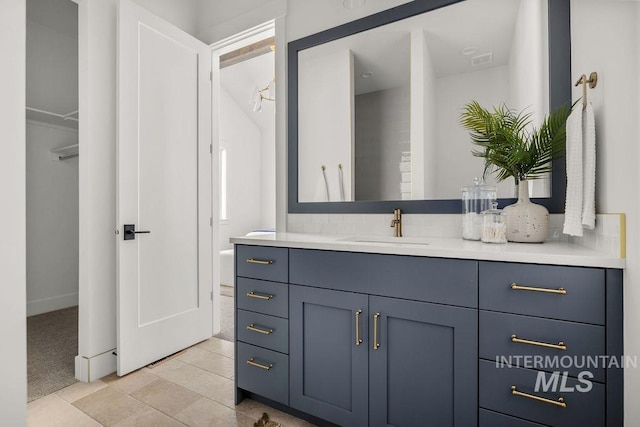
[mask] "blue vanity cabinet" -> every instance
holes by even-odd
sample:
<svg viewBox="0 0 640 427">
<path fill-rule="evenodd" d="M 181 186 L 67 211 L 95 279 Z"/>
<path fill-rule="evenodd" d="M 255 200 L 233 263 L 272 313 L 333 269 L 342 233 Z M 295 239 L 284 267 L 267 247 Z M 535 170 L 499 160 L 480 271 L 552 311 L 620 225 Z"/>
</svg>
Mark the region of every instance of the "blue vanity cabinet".
<svg viewBox="0 0 640 427">
<path fill-rule="evenodd" d="M 288 249 L 284 248 L 244 245 L 235 245 L 235 338 L 235 377 L 236 391 L 235 402 L 239 403 L 248 393 L 253 393 L 284 405 L 289 405 L 289 362 L 288 263 Z"/>
<path fill-rule="evenodd" d="M 477 425 L 477 348 L 477 309 L 468 307 L 477 307 L 477 261 L 389 255 L 290 249 L 290 406 L 336 424 L 352 426 L 420 426 L 425 425 L 471 427 Z M 401 295 L 405 298 L 390 297 L 386 295 Z"/>
<path fill-rule="evenodd" d="M 477 425 L 478 390 L 477 385 L 477 311 L 472 309 L 389 298 L 370 296 L 369 301 L 369 364 L 370 426 L 453 426 L 464 427 Z"/>
<path fill-rule="evenodd" d="M 422 426 L 427 419 L 432 425 L 467 427 L 477 425 L 477 311 L 470 309 L 302 286 L 290 285 L 291 348 L 290 353 L 290 406 L 294 408 L 340 425 L 357 426 Z"/>
<path fill-rule="evenodd" d="M 267 398 L 273 405 L 323 425 L 327 423 L 346 426 L 454 426 L 458 427 L 539 426 L 562 427 L 571 425 L 616 427 L 623 425 L 623 369 L 607 365 L 591 369 L 591 388 L 585 392 L 581 365 L 558 368 L 554 365 L 499 367 L 495 360 L 579 360 L 583 357 L 620 357 L 623 353 L 622 270 L 587 267 L 547 265 L 325 250 L 236 245 L 236 404 L 245 397 Z M 540 377 L 549 386 L 536 387 Z M 559 388 L 551 381 L 557 372 Z"/>
<path fill-rule="evenodd" d="M 290 406 L 294 408 L 342 426 L 366 426 L 368 415 L 368 344 L 367 331 L 368 299 L 366 295 L 354 293 L 290 285 Z"/>
<path fill-rule="evenodd" d="M 496 419 L 507 420 L 511 417 L 551 427 L 575 426 L 623 426 L 623 369 L 608 362 L 612 358 L 619 360 L 623 353 L 622 332 L 622 271 L 610 269 L 510 263 L 482 261 L 479 265 L 479 401 L 481 427 L 495 427 Z"/>
</svg>

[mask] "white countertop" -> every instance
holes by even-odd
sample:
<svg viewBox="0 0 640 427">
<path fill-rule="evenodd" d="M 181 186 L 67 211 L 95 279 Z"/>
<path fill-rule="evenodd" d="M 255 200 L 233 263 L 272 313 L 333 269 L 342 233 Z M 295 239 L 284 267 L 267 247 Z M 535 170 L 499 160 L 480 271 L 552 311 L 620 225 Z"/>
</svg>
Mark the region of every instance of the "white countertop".
<svg viewBox="0 0 640 427">
<path fill-rule="evenodd" d="M 340 251 L 421 256 L 432 257 L 514 262 L 624 269 L 625 259 L 567 242 L 548 242 L 540 244 L 510 243 L 504 244 L 489 244 L 476 241 L 469 241 L 458 238 L 427 237 L 423 238 L 407 237 L 396 238 L 381 236 L 357 236 L 323 235 L 292 233 L 274 233 L 259 235 L 230 238 L 231 243 L 240 244 Z"/>
</svg>

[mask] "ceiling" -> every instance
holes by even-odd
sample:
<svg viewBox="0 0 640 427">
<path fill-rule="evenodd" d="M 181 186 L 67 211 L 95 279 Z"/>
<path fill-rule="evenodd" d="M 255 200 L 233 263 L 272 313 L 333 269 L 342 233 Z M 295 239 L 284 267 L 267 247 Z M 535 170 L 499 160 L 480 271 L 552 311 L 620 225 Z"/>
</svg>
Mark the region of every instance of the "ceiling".
<svg viewBox="0 0 640 427">
<path fill-rule="evenodd" d="M 357 94 L 405 85 L 409 80 L 410 46 L 410 29 L 421 28 L 427 42 L 437 76 L 447 75 L 471 71 L 470 58 L 459 53 L 466 47 L 475 46 L 477 55 L 489 52 L 493 53 L 493 63 L 484 67 L 506 64 L 509 56 L 511 35 L 514 29 L 514 18 L 521 2 L 512 0 L 470 0 L 463 3 L 444 8 L 353 36 L 307 50 L 304 54 L 320 54 L 328 49 L 342 49 L 347 47 L 353 51 Z M 77 5 L 70 0 L 27 0 L 27 106 L 63 114 L 77 110 L 78 84 L 77 44 L 78 40 Z M 253 112 L 249 101 L 253 87 L 265 87 L 274 76 L 274 53 L 270 52 L 221 70 L 221 84 L 246 114 L 262 131 L 274 125 L 274 103 L 265 101 L 261 113 Z M 59 124 L 77 128 L 76 121 L 53 119 Z M 30 118 L 45 120 L 48 116 L 30 112 Z M 362 79 L 361 74 L 372 71 L 372 78 Z"/>
<path fill-rule="evenodd" d="M 401 86 L 409 84 L 410 77 L 411 33 L 423 34 L 436 77 L 471 72 L 483 67 L 487 68 L 508 64 L 516 18 L 520 5 L 520 0 L 469 0 L 464 2 L 439 9 L 344 38 L 339 39 L 298 52 L 300 61 L 316 57 L 328 55 L 341 50 L 351 50 L 354 56 L 355 92 L 359 94 Z M 471 66 L 471 58 L 475 56 L 491 53 L 494 59 L 491 63 L 478 66 Z M 476 52 L 471 55 L 464 55 L 461 50 L 473 46 Z M 370 78 L 362 79 L 362 73 L 374 73 Z"/>
<path fill-rule="evenodd" d="M 274 76 L 275 66 L 275 56 L 274 52 L 270 52 L 224 68 L 220 70 L 220 81 L 223 88 L 234 100 L 245 113 L 256 125 L 262 131 L 272 129 L 275 122 L 275 103 L 270 101 L 263 101 L 261 112 L 253 112 L 253 106 L 249 101 L 252 95 L 252 92 L 255 87 L 264 88 Z"/>
<path fill-rule="evenodd" d="M 471 58 L 477 56 L 489 53 L 493 53 L 493 63 L 484 65 L 486 68 L 508 64 L 517 16 L 520 6 L 520 1 L 508 0 L 469 0 L 420 16 L 416 21 L 424 30 L 425 37 L 434 66 L 435 75 L 439 77 L 474 71 L 478 68 L 471 65 Z M 461 52 L 468 47 L 475 47 L 475 54 L 465 55 Z"/>
<path fill-rule="evenodd" d="M 70 0 L 27 0 L 27 19 L 47 27 L 56 32 L 76 39 L 78 38 L 78 8 L 77 4 Z"/>
</svg>

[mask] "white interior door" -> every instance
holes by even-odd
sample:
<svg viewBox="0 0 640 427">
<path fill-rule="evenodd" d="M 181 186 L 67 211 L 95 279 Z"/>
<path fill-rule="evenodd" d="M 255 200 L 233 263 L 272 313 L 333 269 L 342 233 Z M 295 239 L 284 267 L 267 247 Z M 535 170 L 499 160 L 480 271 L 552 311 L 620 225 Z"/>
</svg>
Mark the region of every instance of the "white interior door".
<svg viewBox="0 0 640 427">
<path fill-rule="evenodd" d="M 211 181 L 211 117 L 210 50 L 206 45 L 128 0 L 121 0 L 119 4 L 118 77 L 118 269 L 117 299 L 118 315 L 118 375 L 122 375 L 212 336 L 212 231 L 210 221 L 212 214 Z M 149 233 L 125 233 L 125 225 L 134 226 L 136 231 Z"/>
</svg>

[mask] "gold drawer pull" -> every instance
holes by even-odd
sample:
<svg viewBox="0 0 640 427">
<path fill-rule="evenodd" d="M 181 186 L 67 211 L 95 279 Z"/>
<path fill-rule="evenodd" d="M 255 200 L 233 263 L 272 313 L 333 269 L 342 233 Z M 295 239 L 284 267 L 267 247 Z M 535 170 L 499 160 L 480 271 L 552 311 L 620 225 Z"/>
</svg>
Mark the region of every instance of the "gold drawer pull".
<svg viewBox="0 0 640 427">
<path fill-rule="evenodd" d="M 360 337 L 360 316 L 363 310 L 359 309 L 358 309 L 355 314 L 355 324 L 356 322 L 355 331 L 356 338 L 355 343 L 355 345 L 359 346 L 363 341 Z"/>
<path fill-rule="evenodd" d="M 253 323 L 249 325 L 245 328 L 250 331 L 256 332 L 267 335 L 271 334 L 275 331 L 273 329 L 269 329 L 267 330 L 255 327 Z"/>
<path fill-rule="evenodd" d="M 518 391 L 517 390 L 515 385 L 511 385 L 512 394 L 515 396 L 519 396 L 550 404 L 565 408 L 567 407 L 567 405 L 562 397 L 559 397 L 558 400 L 553 400 Z"/>
<path fill-rule="evenodd" d="M 269 370 L 275 365 L 272 364 L 266 365 L 256 362 L 255 362 L 253 358 L 249 358 L 251 359 L 247 360 L 247 364 L 252 366 L 260 368 L 268 371 Z"/>
<path fill-rule="evenodd" d="M 566 345 L 562 340 L 557 344 L 552 344 L 541 342 L 523 339 L 518 338 L 515 334 L 511 336 L 511 341 L 515 343 L 519 343 L 537 346 L 554 349 L 561 350 L 568 350 Z"/>
<path fill-rule="evenodd" d="M 381 313 L 375 313 L 373 317 L 374 321 L 374 333 L 373 348 L 374 350 L 378 350 L 380 346 L 380 344 L 378 340 L 378 325 L 380 314 Z"/>
<path fill-rule="evenodd" d="M 269 300 L 275 297 L 272 295 L 265 295 L 257 294 L 253 291 L 251 291 L 246 294 L 247 297 L 259 299 L 264 300 Z"/>
<path fill-rule="evenodd" d="M 251 258 L 250 258 L 245 261 L 248 263 L 253 264 L 266 265 L 270 265 L 274 263 L 274 261 L 272 260 L 262 260 Z"/>
<path fill-rule="evenodd" d="M 561 287 L 557 289 L 542 288 L 538 287 L 521 286 L 514 282 L 514 283 L 511 284 L 511 289 L 516 290 L 530 291 L 548 293 L 566 295 L 567 291 L 563 288 Z"/>
</svg>

